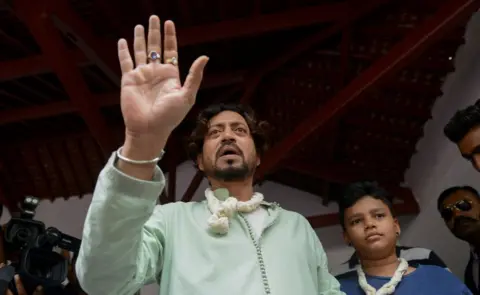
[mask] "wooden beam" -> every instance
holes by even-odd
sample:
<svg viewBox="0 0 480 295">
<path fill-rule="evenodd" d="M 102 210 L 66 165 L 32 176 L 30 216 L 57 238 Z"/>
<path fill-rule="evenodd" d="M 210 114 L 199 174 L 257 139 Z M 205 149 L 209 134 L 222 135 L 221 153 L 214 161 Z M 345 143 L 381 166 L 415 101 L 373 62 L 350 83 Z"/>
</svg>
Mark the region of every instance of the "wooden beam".
<svg viewBox="0 0 480 295">
<path fill-rule="evenodd" d="M 33 56 L 0 62 L 0 68 L 5 70 L 0 73 L 0 81 L 17 79 L 17 78 L 36 75 L 53 71 L 49 62 L 45 56 L 41 55 Z M 232 81 L 229 83 L 238 83 L 243 81 L 246 70 L 235 70 L 226 72 L 210 74 L 206 76 L 202 84 L 202 88 L 212 88 L 217 86 L 216 83 L 220 86 L 225 86 L 221 81 Z M 80 49 L 68 49 L 68 54 L 71 60 L 70 62 L 78 66 L 85 66 L 94 64 Z"/>
<path fill-rule="evenodd" d="M 27 76 L 36 75 L 44 73 L 52 72 L 51 65 L 47 58 L 42 55 L 28 57 L 0 62 L 0 69 L 3 69 L 0 72 L 0 81 L 8 80 L 12 80 L 23 77 Z M 71 62 L 77 64 L 87 64 L 89 61 L 81 51 L 77 50 L 70 50 L 69 54 L 72 60 Z"/>
<path fill-rule="evenodd" d="M 348 7 L 348 1 L 339 3 L 323 4 L 303 8 L 291 9 L 285 11 L 268 14 L 255 15 L 250 18 L 225 21 L 211 24 L 189 27 L 183 29 L 179 28 L 178 33 L 180 46 L 192 45 L 211 42 L 228 39 L 257 35 L 277 31 L 313 25 L 323 23 L 337 21 L 343 17 Z"/>
<path fill-rule="evenodd" d="M 391 49 L 389 53 L 382 57 L 369 68 L 356 78 L 333 98 L 328 101 L 318 109 L 313 112 L 295 128 L 293 132 L 287 136 L 267 154 L 262 160 L 262 164 L 257 171 L 256 177 L 261 178 L 270 170 L 274 168 L 290 151 L 304 140 L 315 131 L 322 127 L 326 126 L 328 122 L 346 110 L 347 107 L 358 101 L 362 94 L 369 90 L 405 66 L 411 59 L 419 54 L 430 44 L 436 41 L 442 37 L 446 30 L 452 27 L 478 9 L 480 5 L 480 1 L 470 0 L 450 0 L 444 3 L 435 14 L 408 35 Z"/>
<path fill-rule="evenodd" d="M 337 22 L 326 29 L 319 32 L 311 36 L 300 42 L 293 45 L 281 55 L 275 58 L 266 61 L 264 65 L 260 67 L 249 75 L 248 74 L 249 80 L 245 82 L 245 90 L 240 102 L 244 104 L 249 103 L 258 86 L 264 77 L 269 73 L 277 69 L 314 46 L 331 37 L 339 33 L 343 30 L 348 27 L 350 23 L 362 18 L 378 8 L 382 5 L 388 2 L 388 0 L 373 0 L 366 2 L 362 2 L 360 7 L 356 7 L 351 5 L 347 5 L 343 13 L 349 15 L 348 19 L 344 17 L 340 18 Z"/>
<path fill-rule="evenodd" d="M 77 108 L 85 121 L 90 131 L 101 147 L 105 156 L 108 156 L 115 148 L 115 141 L 107 126 L 106 121 L 102 116 L 92 97 L 82 76 L 76 67 L 72 62 L 67 49 L 59 33 L 46 13 L 45 8 L 47 4 L 45 1 L 40 1 L 16 0 L 14 3 L 14 9 L 17 15 L 27 26 L 41 48 L 43 53 L 48 60 L 52 68 L 62 83 L 71 100 L 72 104 Z"/>
<path fill-rule="evenodd" d="M 199 171 L 197 171 L 197 172 L 192 179 L 189 186 L 183 196 L 181 201 L 184 202 L 190 202 L 192 199 L 195 193 L 203 180 L 204 174 L 203 176 L 203 172 Z"/>
<path fill-rule="evenodd" d="M 70 113 L 77 112 L 77 108 L 69 101 L 58 101 L 44 105 L 13 109 L 0 111 L 0 125 L 27 120 L 37 119 Z M 238 83 L 243 81 L 245 71 L 231 71 L 227 73 L 214 73 L 205 77 L 204 82 L 201 89 L 210 89 Z M 118 105 L 120 102 L 120 92 L 113 92 L 115 93 L 97 94 L 92 94 L 92 99 L 98 106 L 102 107 Z M 1 62 L 0 63 L 0 68 L 4 69 Z M 20 64 L 24 64 L 22 60 Z"/>
<path fill-rule="evenodd" d="M 345 27 L 348 25 L 345 21 L 341 21 L 327 29 L 299 43 L 288 51 L 274 59 L 270 60 L 264 65 L 250 74 L 245 76 L 250 77 L 245 83 L 246 89 L 241 99 L 241 103 L 248 104 L 257 86 L 265 75 L 286 63 L 293 58 L 312 47 L 314 45 L 340 32 Z M 388 0 L 376 0 L 370 1 L 366 4 L 362 2 L 361 6 L 355 9 L 350 5 L 345 6 L 347 9 L 342 13 L 346 14 L 348 10 L 352 10 L 348 17 L 349 21 L 354 21 L 371 12 L 383 4 L 388 2 Z M 192 195 L 195 193 L 196 189 L 194 181 L 199 180 L 195 177 L 201 177 L 196 175 L 193 179 L 189 187 L 191 187 L 193 191 Z M 198 114 L 199 109 L 195 108 L 190 113 L 194 115 Z M 236 92 L 237 88 L 233 88 L 231 92 Z"/>
<path fill-rule="evenodd" d="M 117 47 L 116 40 L 110 40 L 103 38 L 94 35 L 90 25 L 86 23 L 72 7 L 70 2 L 61 0 L 49 0 L 44 7 L 45 13 L 52 17 L 53 24 L 58 29 L 78 47 L 89 59 L 96 63 L 99 68 L 115 83 L 119 86 L 120 80 L 120 70 L 117 53 Z"/>
<path fill-rule="evenodd" d="M 384 178 L 375 176 L 373 178 L 369 177 L 376 173 L 365 169 L 357 169 L 344 165 L 334 165 L 318 167 L 322 170 L 316 169 L 297 164 L 289 164 L 285 165 L 284 168 L 319 179 L 319 180 L 330 183 L 347 184 L 353 182 L 365 180 L 376 180 L 391 194 L 397 199 L 404 201 L 402 203 L 394 204 L 394 210 L 397 215 L 414 215 L 419 213 L 420 211 L 419 205 L 412 192 L 410 189 L 398 186 L 398 182 L 392 183 L 392 179 L 387 177 Z M 336 225 L 339 223 L 339 217 L 338 213 L 332 213 L 330 214 L 326 214 L 306 217 L 314 229 L 315 228 Z"/>
<path fill-rule="evenodd" d="M 167 143 L 167 149 L 165 150 L 169 151 L 167 158 L 168 179 L 167 196 L 167 201 L 168 203 L 176 201 L 176 192 L 177 174 L 177 170 L 176 170 L 178 162 L 178 157 L 179 157 L 178 153 L 179 149 L 181 151 L 180 143 L 178 139 L 178 135 L 175 131 L 170 137 Z"/>
<path fill-rule="evenodd" d="M 414 215 L 420 213 L 420 207 L 411 190 L 407 188 L 401 187 L 395 184 L 379 181 L 380 184 L 393 196 L 398 199 L 402 200 L 402 203 L 397 203 L 393 206 L 395 214 L 400 216 L 405 215 Z M 322 227 L 336 225 L 339 223 L 339 213 L 332 213 L 323 215 L 309 216 L 307 219 L 313 228 L 317 228 Z M 347 184 L 355 181 L 370 180 L 361 175 L 362 171 L 358 170 L 356 176 L 352 177 L 351 168 L 349 172 L 346 168 L 344 171 L 346 175 L 350 174 L 348 177 L 340 176 L 336 177 L 334 182 L 343 184 Z M 324 178 L 319 178 L 320 179 L 326 179 Z"/>
<path fill-rule="evenodd" d="M 293 172 L 306 175 L 333 183 L 345 184 L 358 181 L 367 180 L 374 180 L 385 184 L 394 185 L 400 183 L 403 178 L 403 171 L 392 171 L 390 174 L 380 170 L 375 170 L 371 168 L 356 167 L 352 165 L 333 163 L 326 163 L 319 165 L 291 161 L 282 164 L 282 167 Z"/>
<path fill-rule="evenodd" d="M 261 15 L 252 18 L 218 22 L 216 23 L 178 29 L 179 42 L 179 46 L 187 46 L 217 41 L 226 39 L 242 37 L 261 34 L 269 32 L 305 26 L 334 21 L 340 19 L 344 13 L 347 5 L 347 1 L 342 3 L 328 4 L 314 6 L 265 15 Z M 55 22 L 57 26 L 64 24 L 69 26 L 70 30 L 74 31 L 76 36 L 81 39 L 85 47 L 81 48 L 93 60 L 100 63 L 103 70 L 108 72 L 113 70 L 119 73 L 119 68 L 115 53 L 111 54 L 112 50 L 116 50 L 116 41 L 94 36 L 89 27 L 78 15 L 66 1 L 58 0 L 53 0 L 48 8 L 50 13 L 55 15 Z M 132 35 L 131 31 L 123 32 L 129 37 Z"/>
</svg>

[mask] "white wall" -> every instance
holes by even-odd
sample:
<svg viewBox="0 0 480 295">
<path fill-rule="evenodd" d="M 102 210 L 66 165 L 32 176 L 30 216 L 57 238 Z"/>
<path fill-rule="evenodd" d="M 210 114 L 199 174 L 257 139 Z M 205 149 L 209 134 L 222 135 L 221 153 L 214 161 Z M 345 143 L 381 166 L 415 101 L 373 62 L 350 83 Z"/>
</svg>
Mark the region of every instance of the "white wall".
<svg viewBox="0 0 480 295">
<path fill-rule="evenodd" d="M 443 189 L 457 185 L 470 185 L 480 190 L 480 176 L 466 161 L 462 159 L 455 145 L 449 142 L 443 135 L 443 127 L 457 110 L 473 103 L 480 98 L 480 61 L 479 57 L 480 47 L 480 13 L 476 13 L 469 23 L 465 37 L 467 43 L 458 50 L 455 59 L 456 71 L 448 76 L 443 87 L 443 96 L 439 98 L 433 108 L 432 118 L 425 126 L 425 135 L 417 144 L 417 154 L 412 157 L 410 167 L 406 174 L 406 185 L 412 188 L 414 194 L 418 199 L 422 212 L 419 216 L 413 219 L 404 233 L 401 240 L 403 244 L 413 244 L 434 249 L 445 261 L 454 273 L 462 277 L 468 257 L 468 245 L 453 237 L 448 231 L 440 217 L 436 208 L 436 199 Z"/>
</svg>

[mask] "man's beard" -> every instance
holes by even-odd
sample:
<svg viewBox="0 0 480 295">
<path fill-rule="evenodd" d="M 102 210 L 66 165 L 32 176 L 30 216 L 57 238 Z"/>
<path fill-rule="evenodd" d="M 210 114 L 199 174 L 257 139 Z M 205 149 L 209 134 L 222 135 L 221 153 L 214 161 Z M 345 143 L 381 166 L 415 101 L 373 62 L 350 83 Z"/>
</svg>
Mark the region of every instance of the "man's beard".
<svg viewBox="0 0 480 295">
<path fill-rule="evenodd" d="M 249 168 L 248 164 L 244 161 L 243 161 L 241 166 L 235 167 L 231 167 L 220 169 L 216 167 L 214 167 L 213 173 L 213 177 L 216 179 L 226 182 L 241 181 L 252 175 L 252 169 Z"/>
<path fill-rule="evenodd" d="M 225 182 L 243 181 L 254 173 L 255 167 L 254 165 L 246 160 L 242 151 L 234 142 L 230 141 L 224 141 L 222 145 L 218 150 L 216 154 L 215 163 L 210 171 L 205 171 L 207 175 L 211 175 L 215 179 Z M 235 161 L 232 160 L 226 168 L 219 168 L 217 165 L 218 161 L 220 161 L 226 148 L 234 151 L 237 156 L 241 158 L 241 164 L 233 166 Z M 231 160 L 227 160 L 227 164 L 228 162 Z"/>
<path fill-rule="evenodd" d="M 478 244 L 480 241 L 480 221 L 469 217 L 460 216 L 454 219 L 454 223 L 453 232 L 456 237 L 467 242 L 471 244 Z"/>
</svg>

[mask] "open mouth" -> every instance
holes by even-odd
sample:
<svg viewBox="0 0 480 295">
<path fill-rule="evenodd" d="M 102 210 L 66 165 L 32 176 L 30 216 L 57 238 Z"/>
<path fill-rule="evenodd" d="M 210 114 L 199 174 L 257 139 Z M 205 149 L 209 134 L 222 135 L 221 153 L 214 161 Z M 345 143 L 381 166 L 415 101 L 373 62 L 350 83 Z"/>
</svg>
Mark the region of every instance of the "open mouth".
<svg viewBox="0 0 480 295">
<path fill-rule="evenodd" d="M 240 156 L 240 152 L 236 149 L 232 147 L 227 147 L 223 149 L 222 149 L 219 154 L 219 157 L 230 156 Z"/>
</svg>

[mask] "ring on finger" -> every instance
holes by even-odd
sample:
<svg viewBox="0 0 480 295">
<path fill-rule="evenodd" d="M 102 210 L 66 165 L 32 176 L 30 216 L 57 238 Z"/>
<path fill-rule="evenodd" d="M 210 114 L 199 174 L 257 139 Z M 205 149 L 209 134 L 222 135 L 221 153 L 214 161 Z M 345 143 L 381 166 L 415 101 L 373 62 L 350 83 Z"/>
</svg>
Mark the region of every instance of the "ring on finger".
<svg viewBox="0 0 480 295">
<path fill-rule="evenodd" d="M 155 51 L 150 51 L 148 54 L 148 60 L 151 61 L 160 61 L 161 56 L 160 53 L 159 53 Z"/>
<path fill-rule="evenodd" d="M 178 65 L 178 59 L 175 57 L 170 58 L 166 59 L 165 63 L 168 63 L 173 65 L 176 66 Z"/>
</svg>

